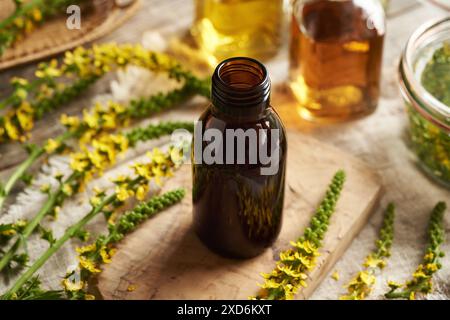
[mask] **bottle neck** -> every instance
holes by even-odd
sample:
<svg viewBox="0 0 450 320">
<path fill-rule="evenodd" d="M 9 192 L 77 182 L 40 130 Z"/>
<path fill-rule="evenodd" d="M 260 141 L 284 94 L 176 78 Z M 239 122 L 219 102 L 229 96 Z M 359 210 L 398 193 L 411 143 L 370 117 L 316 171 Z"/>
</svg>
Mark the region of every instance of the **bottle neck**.
<svg viewBox="0 0 450 320">
<path fill-rule="evenodd" d="M 220 112 L 234 118 L 258 118 L 264 115 L 270 106 L 271 82 L 266 68 L 259 61 L 249 58 L 238 57 L 225 60 L 219 64 L 214 73 L 212 79 L 212 93 L 211 100 L 214 107 Z"/>
</svg>

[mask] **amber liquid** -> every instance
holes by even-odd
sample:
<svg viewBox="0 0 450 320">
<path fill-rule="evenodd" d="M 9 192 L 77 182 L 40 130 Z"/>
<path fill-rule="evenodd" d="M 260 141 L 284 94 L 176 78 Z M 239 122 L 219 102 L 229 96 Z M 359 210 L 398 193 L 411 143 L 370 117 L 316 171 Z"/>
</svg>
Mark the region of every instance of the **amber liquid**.
<svg viewBox="0 0 450 320">
<path fill-rule="evenodd" d="M 209 108 L 200 118 L 204 126 L 203 130 L 214 128 L 220 130 L 225 134 L 225 129 L 268 129 L 275 128 L 282 129 L 280 145 L 281 149 L 279 170 L 273 175 L 261 175 L 260 170 L 263 164 L 239 164 L 229 165 L 215 164 L 211 165 L 199 164 L 193 164 L 193 185 L 194 229 L 204 244 L 214 251 L 224 256 L 234 258 L 251 258 L 263 252 L 275 241 L 281 229 L 284 198 L 287 144 L 283 126 L 277 114 L 270 108 L 265 117 L 256 121 L 237 122 L 216 116 Z M 208 144 L 203 143 L 203 150 Z M 227 150 L 223 149 L 225 155 Z"/>
<path fill-rule="evenodd" d="M 365 8 L 356 6 L 353 1 L 328 1 L 320 0 L 304 4 L 297 12 L 293 12 L 290 54 L 290 86 L 299 103 L 298 108 L 300 115 L 306 119 L 324 121 L 339 121 L 357 117 L 370 113 L 375 110 L 378 102 L 384 34 L 384 23 L 382 10 L 378 10 L 378 16 L 374 16 L 373 10 L 369 16 Z"/>
<path fill-rule="evenodd" d="M 211 65 L 216 65 L 218 61 L 235 56 L 246 56 L 260 59 L 264 59 L 274 55 L 277 51 L 281 41 L 281 30 L 283 15 L 283 0 L 196 0 L 196 16 L 192 30 L 193 35 L 200 48 L 204 51 L 209 58 Z"/>
</svg>

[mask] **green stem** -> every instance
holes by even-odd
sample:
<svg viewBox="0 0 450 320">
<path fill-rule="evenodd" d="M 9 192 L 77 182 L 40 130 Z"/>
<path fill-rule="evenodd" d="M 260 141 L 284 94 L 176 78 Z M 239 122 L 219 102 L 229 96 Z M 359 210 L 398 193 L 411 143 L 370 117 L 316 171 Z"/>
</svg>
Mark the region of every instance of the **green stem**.
<svg viewBox="0 0 450 320">
<path fill-rule="evenodd" d="M 9 178 L 0 194 L 0 210 L 2 209 L 4 202 L 9 194 L 16 183 L 31 166 L 37 159 L 45 153 L 44 148 L 37 148 L 32 151 L 28 157 L 14 172 Z"/>
<path fill-rule="evenodd" d="M 29 268 L 1 298 L 6 300 L 11 299 L 14 294 L 33 276 L 35 272 L 41 268 L 52 255 L 56 252 L 71 238 L 90 221 L 98 214 L 102 211 L 104 207 L 110 204 L 117 199 L 115 194 L 102 201 L 99 205 L 95 207 L 86 215 L 82 219 L 72 226 L 67 229 L 63 236 L 56 241 L 52 246 L 33 263 Z"/>
<path fill-rule="evenodd" d="M 4 202 L 9 194 L 12 190 L 15 185 L 32 165 L 35 164 L 33 163 L 45 153 L 45 147 L 33 148 L 28 158 L 25 161 L 21 163 L 9 178 L 4 186 L 2 191 L 0 193 L 0 213 L 3 206 Z M 55 139 L 57 142 L 61 143 L 77 135 L 77 132 L 67 131 Z"/>
<path fill-rule="evenodd" d="M 8 265 L 15 254 L 26 242 L 28 238 L 35 230 L 42 220 L 55 206 L 57 199 L 61 196 L 62 192 L 62 188 L 63 184 L 61 184 L 59 188 L 54 192 L 50 194 L 47 200 L 38 213 L 34 217 L 27 225 L 21 234 L 21 235 L 6 253 L 2 257 L 0 261 L 0 272 Z M 79 177 L 81 173 L 75 172 L 64 182 L 69 183 L 73 181 Z"/>
<path fill-rule="evenodd" d="M 47 260 L 65 244 L 69 239 L 73 237 L 88 223 L 96 216 L 107 206 L 117 200 L 116 194 L 113 194 L 105 199 L 99 204 L 91 209 L 91 211 L 75 224 L 68 228 L 62 237 L 55 241 L 53 245 L 36 260 L 27 270 L 1 298 L 5 300 L 11 299 L 16 292 L 45 264 Z M 128 184 L 132 187 L 140 183 L 142 178 L 139 177 Z"/>
</svg>

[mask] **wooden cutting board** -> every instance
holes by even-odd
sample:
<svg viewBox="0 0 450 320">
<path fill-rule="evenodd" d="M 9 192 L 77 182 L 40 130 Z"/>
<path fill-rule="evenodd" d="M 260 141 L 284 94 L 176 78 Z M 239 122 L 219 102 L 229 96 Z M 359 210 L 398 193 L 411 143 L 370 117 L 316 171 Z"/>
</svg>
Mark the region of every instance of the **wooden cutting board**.
<svg viewBox="0 0 450 320">
<path fill-rule="evenodd" d="M 342 167 L 347 173 L 347 180 L 322 248 L 318 266 L 310 275 L 308 288 L 300 292 L 297 297 L 301 299 L 308 298 L 341 256 L 366 222 L 374 208 L 381 192 L 380 178 L 362 162 L 330 146 L 326 145 L 294 131 L 289 131 L 288 136 L 288 166 L 284 218 L 281 234 L 274 246 L 258 257 L 250 260 L 231 260 L 220 257 L 209 251 L 197 238 L 191 228 L 192 211 L 191 196 L 191 173 L 189 165 L 185 165 L 166 185 L 163 189 L 168 190 L 183 186 L 188 189 L 187 197 L 182 202 L 143 224 L 137 231 L 130 235 L 119 245 L 119 249 L 111 264 L 107 265 L 99 278 L 98 287 L 100 294 L 106 299 L 246 299 L 256 293 L 258 289 L 257 283 L 262 281 L 260 272 L 269 272 L 274 266 L 280 251 L 289 247 L 289 241 L 294 240 L 301 236 L 334 173 Z M 130 285 L 136 286 L 134 291 L 127 291 Z"/>
</svg>

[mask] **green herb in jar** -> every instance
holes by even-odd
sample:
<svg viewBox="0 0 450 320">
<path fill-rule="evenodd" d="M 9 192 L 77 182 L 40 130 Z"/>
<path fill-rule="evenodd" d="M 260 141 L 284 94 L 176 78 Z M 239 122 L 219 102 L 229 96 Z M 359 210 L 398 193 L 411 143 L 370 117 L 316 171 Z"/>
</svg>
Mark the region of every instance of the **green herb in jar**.
<svg viewBox="0 0 450 320">
<path fill-rule="evenodd" d="M 410 130 L 412 147 L 417 155 L 423 168 L 443 183 L 450 186 L 450 135 L 448 131 L 423 117 L 410 103 L 407 103 L 407 108 L 410 121 Z M 437 99 L 446 105 L 450 107 L 450 42 L 445 42 L 443 46 L 436 50 L 424 69 L 421 76 L 421 83 L 426 90 Z"/>
<path fill-rule="evenodd" d="M 435 51 L 431 60 L 429 61 L 422 74 L 421 81 L 423 86 L 430 94 L 450 108 L 450 42 L 448 42 L 443 44 L 443 46 Z"/>
</svg>

